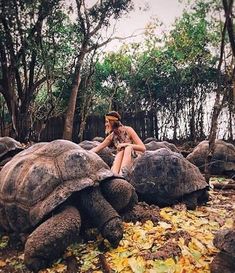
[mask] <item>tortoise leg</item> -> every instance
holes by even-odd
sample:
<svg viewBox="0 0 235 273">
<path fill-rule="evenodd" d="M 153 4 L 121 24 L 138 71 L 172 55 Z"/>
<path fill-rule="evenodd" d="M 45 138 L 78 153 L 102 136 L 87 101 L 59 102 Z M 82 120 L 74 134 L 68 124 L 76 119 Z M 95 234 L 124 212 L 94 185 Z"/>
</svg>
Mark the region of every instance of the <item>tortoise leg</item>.
<svg viewBox="0 0 235 273">
<path fill-rule="evenodd" d="M 209 200 L 209 191 L 207 189 L 203 189 L 203 190 L 198 191 L 198 204 L 201 205 L 206 204 Z"/>
<path fill-rule="evenodd" d="M 78 200 L 80 208 L 84 215 L 89 217 L 89 219 L 92 223 L 94 225 L 100 230 L 103 237 L 107 239 L 111 243 L 113 247 L 117 247 L 119 243 L 123 236 L 123 226 L 120 217 L 114 208 L 110 204 L 103 196 L 100 190 L 100 187 L 91 187 L 83 190 L 79 192 L 79 196 Z"/>
<path fill-rule="evenodd" d="M 188 210 L 195 210 L 197 206 L 198 195 L 197 192 L 193 192 L 193 193 L 188 194 L 183 197 L 183 201 L 185 204 Z"/>
<path fill-rule="evenodd" d="M 63 253 L 68 246 L 72 243 L 78 239 L 81 224 L 81 220 L 79 211 L 74 207 L 65 207 L 61 212 L 50 218 L 44 222 L 37 228 L 31 233 L 26 242 L 25 246 L 24 257 L 24 261 L 27 267 L 32 271 L 36 272 L 43 268 L 47 267 L 53 260 L 59 258 Z"/>
<path fill-rule="evenodd" d="M 132 209 L 134 205 L 138 202 L 138 198 L 134 188 L 130 183 L 123 179 L 116 179 L 118 178 L 110 180 L 106 180 L 101 183 L 101 190 L 103 194 L 106 199 L 118 212 L 121 211 Z"/>
</svg>

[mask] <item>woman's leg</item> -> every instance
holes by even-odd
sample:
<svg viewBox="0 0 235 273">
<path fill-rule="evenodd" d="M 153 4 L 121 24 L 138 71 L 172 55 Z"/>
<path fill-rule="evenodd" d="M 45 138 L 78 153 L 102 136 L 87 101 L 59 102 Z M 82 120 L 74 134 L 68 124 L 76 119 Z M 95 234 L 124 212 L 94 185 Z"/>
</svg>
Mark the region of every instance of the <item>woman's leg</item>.
<svg viewBox="0 0 235 273">
<path fill-rule="evenodd" d="M 112 166 L 111 169 L 112 170 L 114 174 L 119 174 L 119 173 L 121 166 L 123 158 L 124 152 L 124 150 L 120 150 L 122 151 L 119 151 L 116 155 Z"/>
<path fill-rule="evenodd" d="M 127 167 L 127 168 L 131 167 L 132 163 L 133 159 L 132 161 L 132 156 L 133 148 L 131 146 L 127 146 L 124 151 L 124 152 L 120 168 L 120 171 L 123 167 Z"/>
</svg>

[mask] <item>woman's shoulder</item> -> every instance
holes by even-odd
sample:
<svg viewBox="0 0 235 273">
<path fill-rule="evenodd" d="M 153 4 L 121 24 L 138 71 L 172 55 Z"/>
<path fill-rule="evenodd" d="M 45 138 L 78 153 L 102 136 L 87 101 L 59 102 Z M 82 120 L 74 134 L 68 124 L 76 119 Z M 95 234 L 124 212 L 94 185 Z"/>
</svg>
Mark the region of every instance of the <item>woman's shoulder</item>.
<svg viewBox="0 0 235 273">
<path fill-rule="evenodd" d="M 135 134 L 135 130 L 130 126 L 125 126 L 125 129 L 124 129 L 126 133 L 129 137 L 131 140 Z"/>
<path fill-rule="evenodd" d="M 129 133 L 133 132 L 135 130 L 130 126 L 124 126 L 125 130 Z"/>
</svg>

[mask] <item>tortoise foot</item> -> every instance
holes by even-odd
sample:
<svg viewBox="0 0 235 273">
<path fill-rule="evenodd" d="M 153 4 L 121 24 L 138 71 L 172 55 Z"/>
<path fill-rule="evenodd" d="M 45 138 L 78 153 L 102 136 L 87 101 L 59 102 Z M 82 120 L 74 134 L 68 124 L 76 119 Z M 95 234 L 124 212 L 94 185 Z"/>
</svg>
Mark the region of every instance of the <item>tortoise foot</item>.
<svg viewBox="0 0 235 273">
<path fill-rule="evenodd" d="M 109 241 L 113 248 L 116 248 L 118 245 L 120 241 L 123 237 L 123 227 L 122 222 L 120 218 L 115 218 L 113 219 L 112 219 L 104 225 L 103 230 L 102 228 L 102 233 L 103 237 L 107 239 Z"/>
</svg>

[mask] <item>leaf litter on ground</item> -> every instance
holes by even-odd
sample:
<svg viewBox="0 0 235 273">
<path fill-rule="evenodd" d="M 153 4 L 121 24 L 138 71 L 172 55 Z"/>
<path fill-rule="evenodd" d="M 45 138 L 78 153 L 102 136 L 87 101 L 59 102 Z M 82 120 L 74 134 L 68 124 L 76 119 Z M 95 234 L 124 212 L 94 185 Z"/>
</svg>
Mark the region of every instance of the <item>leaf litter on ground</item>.
<svg viewBox="0 0 235 273">
<path fill-rule="evenodd" d="M 124 236 L 116 250 L 94 230 L 92 232 L 96 239 L 87 242 L 74 244 L 68 247 L 63 257 L 56 262 L 49 268 L 40 271 L 40 273 L 72 273 L 75 269 L 71 270 L 71 266 L 68 261 L 75 261 L 76 272 L 87 273 L 100 273 L 104 272 L 113 273 L 157 273 L 210 273 L 209 264 L 218 250 L 214 247 L 213 242 L 214 235 L 219 229 L 231 228 L 234 226 L 235 196 L 235 191 L 215 190 L 210 190 L 210 199 L 207 204 L 199 207 L 194 211 L 189 210 L 182 204 L 159 209 L 153 206 L 150 206 L 154 213 L 148 213 L 146 217 L 150 219 L 143 222 L 138 221 L 138 217 L 136 217 L 137 222 L 124 222 Z M 17 246 L 16 242 L 11 242 L 9 234 L 2 234 L 0 241 L 0 272 L 17 273 L 29 273 L 23 263 L 23 249 Z M 226 179 L 219 178 L 220 183 L 226 183 Z M 216 181 L 214 177 L 212 181 Z"/>
</svg>

